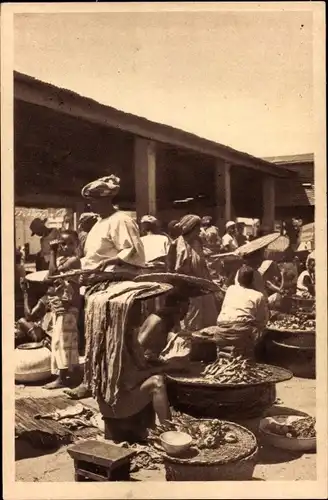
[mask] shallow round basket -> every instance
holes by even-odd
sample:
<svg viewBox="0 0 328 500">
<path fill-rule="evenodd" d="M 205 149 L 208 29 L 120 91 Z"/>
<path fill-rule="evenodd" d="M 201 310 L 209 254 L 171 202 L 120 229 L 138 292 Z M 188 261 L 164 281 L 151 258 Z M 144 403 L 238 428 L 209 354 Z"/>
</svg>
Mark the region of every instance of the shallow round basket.
<svg viewBox="0 0 328 500">
<path fill-rule="evenodd" d="M 186 295 L 190 297 L 195 297 L 212 293 L 218 293 L 222 291 L 213 281 L 193 276 L 186 275 L 177 273 L 152 273 L 150 274 L 141 274 L 134 279 L 134 281 L 139 282 L 147 281 L 148 282 L 154 281 L 158 283 L 168 283 L 172 285 L 177 288 L 183 289 Z"/>
<path fill-rule="evenodd" d="M 251 480 L 257 460 L 258 450 L 256 437 L 251 431 L 239 425 L 232 422 L 224 422 L 230 427 L 230 431 L 234 433 L 239 440 L 235 443 L 226 443 L 215 449 L 197 451 L 199 450 L 192 448 L 186 452 L 183 456 L 175 457 L 170 456 L 164 453 L 163 460 L 165 467 L 167 481 L 194 481 Z"/>
<path fill-rule="evenodd" d="M 290 438 L 272 433 L 267 428 L 269 421 L 273 419 L 280 423 L 285 423 L 300 420 L 305 417 L 297 416 L 293 416 L 279 415 L 272 417 L 268 417 L 261 420 L 259 428 L 260 432 L 263 437 L 265 443 L 277 448 L 291 451 L 306 452 L 314 451 L 316 448 L 316 438 Z"/>
<path fill-rule="evenodd" d="M 316 344 L 316 334 L 315 330 L 292 330 L 280 329 L 268 327 L 266 330 L 266 339 L 268 343 L 274 341 L 288 344 L 294 346 L 302 348 L 303 347 L 310 347 L 315 348 Z"/>
</svg>

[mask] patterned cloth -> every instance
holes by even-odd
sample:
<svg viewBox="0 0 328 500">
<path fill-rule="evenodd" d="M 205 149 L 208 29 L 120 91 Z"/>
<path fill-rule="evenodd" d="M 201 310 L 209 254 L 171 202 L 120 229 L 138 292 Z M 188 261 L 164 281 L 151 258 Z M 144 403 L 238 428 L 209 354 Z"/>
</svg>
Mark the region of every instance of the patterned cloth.
<svg viewBox="0 0 328 500">
<path fill-rule="evenodd" d="M 180 228 L 182 236 L 183 235 L 185 235 L 191 232 L 197 224 L 201 225 L 201 219 L 198 215 L 189 214 L 181 218 L 180 222 L 178 224 L 179 229 Z"/>
<path fill-rule="evenodd" d="M 78 338 L 78 330 L 77 325 L 78 313 L 78 309 L 74 308 L 70 308 L 66 311 L 59 314 L 53 313 L 53 326 L 51 349 L 51 368 L 52 374 L 58 374 L 58 371 L 64 369 L 72 370 L 74 367 L 79 365 Z"/>
</svg>

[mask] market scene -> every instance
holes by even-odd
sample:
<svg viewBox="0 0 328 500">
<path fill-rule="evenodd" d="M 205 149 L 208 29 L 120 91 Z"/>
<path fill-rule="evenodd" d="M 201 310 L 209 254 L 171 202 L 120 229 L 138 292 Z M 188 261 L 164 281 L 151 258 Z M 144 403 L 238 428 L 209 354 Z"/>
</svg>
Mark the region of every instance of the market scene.
<svg viewBox="0 0 328 500">
<path fill-rule="evenodd" d="M 227 481 L 316 480 L 316 282 L 314 184 L 315 155 L 310 151 L 292 154 L 276 153 L 257 156 L 173 126 L 128 113 L 43 78 L 32 76 L 21 69 L 14 72 L 15 182 L 15 431 L 16 481 Z"/>
</svg>

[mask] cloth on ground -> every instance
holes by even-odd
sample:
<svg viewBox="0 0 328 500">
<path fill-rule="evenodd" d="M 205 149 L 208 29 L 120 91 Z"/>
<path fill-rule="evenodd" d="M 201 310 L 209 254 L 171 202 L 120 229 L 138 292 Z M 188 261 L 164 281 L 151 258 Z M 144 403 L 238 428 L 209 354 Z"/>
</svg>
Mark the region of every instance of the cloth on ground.
<svg viewBox="0 0 328 500">
<path fill-rule="evenodd" d="M 79 403 L 74 406 L 70 406 L 61 410 L 58 410 L 54 412 L 41 414 L 37 414 L 33 417 L 36 419 L 48 419 L 53 420 L 59 422 L 66 427 L 72 430 L 77 430 L 82 428 L 91 427 L 98 428 L 96 419 L 98 414 L 95 410 L 86 407 Z"/>
</svg>

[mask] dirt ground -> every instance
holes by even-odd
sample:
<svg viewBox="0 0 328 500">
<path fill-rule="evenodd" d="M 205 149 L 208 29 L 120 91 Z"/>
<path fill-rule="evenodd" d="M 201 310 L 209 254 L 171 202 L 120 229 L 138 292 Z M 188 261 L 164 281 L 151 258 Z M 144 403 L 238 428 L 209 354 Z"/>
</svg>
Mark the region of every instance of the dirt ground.
<svg viewBox="0 0 328 500">
<path fill-rule="evenodd" d="M 265 446 L 260 441 L 260 450 L 258 462 L 255 468 L 254 480 L 290 480 L 294 481 L 305 480 L 316 480 L 316 453 L 298 455 Z M 73 463 L 67 452 L 67 447 L 63 446 L 54 453 L 46 454 L 39 450 L 29 449 L 27 445 L 24 450 L 27 457 L 16 461 L 16 481 L 38 482 L 57 482 L 74 481 Z M 295 378 L 277 386 L 277 396 L 280 402 L 270 410 L 268 414 L 290 413 L 295 410 L 315 416 L 316 395 L 315 390 L 315 380 Z M 165 481 L 165 472 L 163 467 L 159 470 L 142 470 L 131 475 L 133 479 L 139 481 Z M 45 397 L 50 393 L 39 387 L 16 386 L 16 397 Z M 259 421 L 247 421 L 247 426 L 255 431 Z M 55 392 L 60 393 L 60 391 L 52 391 L 53 396 Z"/>
</svg>

